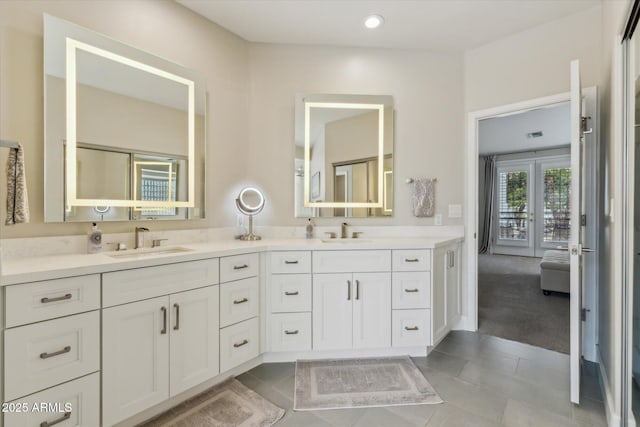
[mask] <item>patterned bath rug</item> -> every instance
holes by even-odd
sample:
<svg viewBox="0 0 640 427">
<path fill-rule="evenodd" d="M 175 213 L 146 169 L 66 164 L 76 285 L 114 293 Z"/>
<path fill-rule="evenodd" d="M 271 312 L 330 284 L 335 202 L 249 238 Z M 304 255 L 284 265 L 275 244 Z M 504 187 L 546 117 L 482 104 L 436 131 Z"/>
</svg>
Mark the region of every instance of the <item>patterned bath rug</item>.
<svg viewBox="0 0 640 427">
<path fill-rule="evenodd" d="M 432 404 L 442 403 L 442 400 L 408 355 L 403 357 L 323 360 L 296 360 L 294 406 L 295 411 L 347 408 Z"/>
<path fill-rule="evenodd" d="M 231 378 L 219 384 L 142 424 L 140 427 L 227 427 L 231 426 L 244 427 L 265 427 L 273 425 L 284 415 L 285 411 L 267 400 L 235 379 Z"/>
</svg>

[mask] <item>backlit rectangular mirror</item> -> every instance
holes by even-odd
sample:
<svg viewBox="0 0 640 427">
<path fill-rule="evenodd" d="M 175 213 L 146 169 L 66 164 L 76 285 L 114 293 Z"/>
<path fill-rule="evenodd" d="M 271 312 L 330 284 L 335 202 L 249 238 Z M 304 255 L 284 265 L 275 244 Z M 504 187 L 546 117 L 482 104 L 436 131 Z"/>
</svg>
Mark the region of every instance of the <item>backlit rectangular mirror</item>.
<svg viewBox="0 0 640 427">
<path fill-rule="evenodd" d="M 74 221 L 200 218 L 204 216 L 204 200 L 206 95 L 203 80 L 196 72 L 63 20 L 45 15 L 45 221 Z"/>
<path fill-rule="evenodd" d="M 299 94 L 296 99 L 295 210 L 295 217 L 362 217 L 391 216 L 393 212 L 393 101 L 391 96 L 369 95 Z"/>
</svg>

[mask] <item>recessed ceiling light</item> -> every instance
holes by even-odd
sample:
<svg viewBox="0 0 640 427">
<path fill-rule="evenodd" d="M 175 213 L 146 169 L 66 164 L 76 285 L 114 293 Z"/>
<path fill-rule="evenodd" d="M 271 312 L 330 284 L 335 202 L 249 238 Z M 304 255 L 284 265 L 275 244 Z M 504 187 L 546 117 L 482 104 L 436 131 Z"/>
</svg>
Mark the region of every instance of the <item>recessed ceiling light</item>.
<svg viewBox="0 0 640 427">
<path fill-rule="evenodd" d="M 374 29 L 380 27 L 384 22 L 384 20 L 382 16 L 378 15 L 370 15 L 365 18 L 364 22 L 364 26 L 369 29 Z"/>
</svg>

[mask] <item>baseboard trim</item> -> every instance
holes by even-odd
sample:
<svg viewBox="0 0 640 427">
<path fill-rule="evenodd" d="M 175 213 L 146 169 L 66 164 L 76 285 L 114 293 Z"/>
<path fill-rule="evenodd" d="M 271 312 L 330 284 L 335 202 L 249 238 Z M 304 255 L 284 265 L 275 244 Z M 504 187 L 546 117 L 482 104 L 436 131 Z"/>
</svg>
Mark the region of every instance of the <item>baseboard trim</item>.
<svg viewBox="0 0 640 427">
<path fill-rule="evenodd" d="M 609 387 L 609 383 L 607 373 L 604 366 L 599 347 L 597 353 L 599 377 L 600 381 L 600 386 L 604 399 L 604 404 L 608 427 L 619 427 L 621 425 L 621 416 L 616 410 L 613 400 L 613 396 Z M 629 423 L 629 427 L 635 427 L 635 422 L 633 426 Z"/>
</svg>

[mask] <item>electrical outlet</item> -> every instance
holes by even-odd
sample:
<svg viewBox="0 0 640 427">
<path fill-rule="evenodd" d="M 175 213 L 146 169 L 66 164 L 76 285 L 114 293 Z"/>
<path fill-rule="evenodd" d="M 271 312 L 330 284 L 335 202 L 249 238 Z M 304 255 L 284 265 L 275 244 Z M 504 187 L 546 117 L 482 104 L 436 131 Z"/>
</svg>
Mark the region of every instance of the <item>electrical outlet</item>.
<svg viewBox="0 0 640 427">
<path fill-rule="evenodd" d="M 436 214 L 434 218 L 435 218 L 435 222 L 434 222 L 436 226 L 441 226 L 442 224 L 442 214 Z"/>
</svg>

